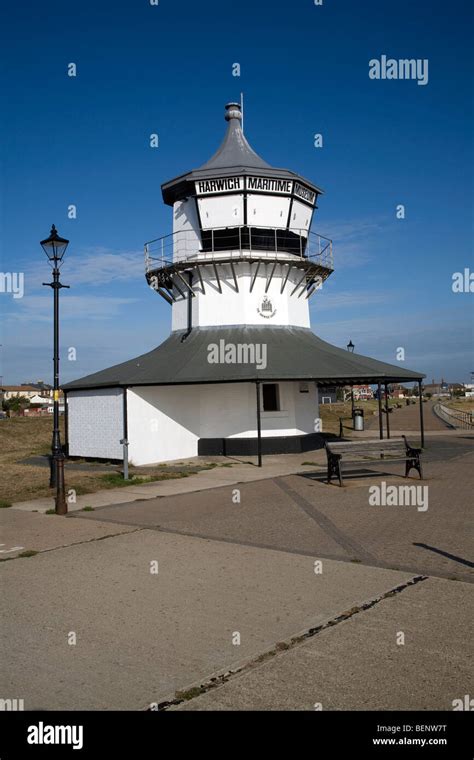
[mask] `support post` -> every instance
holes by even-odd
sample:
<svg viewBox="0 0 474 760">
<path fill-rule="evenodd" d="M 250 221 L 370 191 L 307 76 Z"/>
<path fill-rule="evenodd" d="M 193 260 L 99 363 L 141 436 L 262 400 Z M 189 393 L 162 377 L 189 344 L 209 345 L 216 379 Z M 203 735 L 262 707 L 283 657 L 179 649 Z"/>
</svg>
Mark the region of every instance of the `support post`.
<svg viewBox="0 0 474 760">
<path fill-rule="evenodd" d="M 425 444 L 424 431 L 423 408 L 422 391 L 422 382 L 420 379 L 418 382 L 419 397 L 420 415 L 420 430 L 421 446 L 423 449 Z"/>
<path fill-rule="evenodd" d="M 126 386 L 123 390 L 123 437 L 120 441 L 123 447 L 123 477 L 124 481 L 129 479 L 128 463 L 128 447 L 129 443 L 128 438 L 128 418 L 127 395 L 127 389 Z"/>
<path fill-rule="evenodd" d="M 387 438 L 390 439 L 390 430 L 389 411 L 388 390 L 388 386 L 386 382 L 385 384 L 385 404 L 386 418 Z"/>
<path fill-rule="evenodd" d="M 69 454 L 69 427 L 68 406 L 67 395 L 66 391 L 63 391 L 64 403 L 64 416 L 65 436 L 65 440 L 63 449 L 67 457 Z"/>
<path fill-rule="evenodd" d="M 262 460 L 261 437 L 261 410 L 260 387 L 260 381 L 256 381 L 256 395 L 257 417 L 257 449 L 258 467 L 262 467 Z"/>
<path fill-rule="evenodd" d="M 382 408 L 381 385 L 380 381 L 378 384 L 378 403 L 379 425 L 379 435 L 380 439 L 383 439 L 383 425 Z"/>
</svg>

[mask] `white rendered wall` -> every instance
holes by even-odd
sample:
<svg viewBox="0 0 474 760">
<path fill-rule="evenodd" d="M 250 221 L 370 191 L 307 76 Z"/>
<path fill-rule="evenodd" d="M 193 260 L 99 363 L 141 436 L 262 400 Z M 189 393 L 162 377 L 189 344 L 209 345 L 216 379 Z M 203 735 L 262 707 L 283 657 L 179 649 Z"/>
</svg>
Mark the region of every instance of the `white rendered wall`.
<svg viewBox="0 0 474 760">
<path fill-rule="evenodd" d="M 123 437 L 123 389 L 93 389 L 95 390 L 71 391 L 67 393 L 68 413 L 68 425 L 69 455 L 73 456 L 114 459 L 121 459 L 123 455 L 123 449 L 120 441 Z"/>
<path fill-rule="evenodd" d="M 130 462 L 137 465 L 168 461 L 197 455 L 199 438 L 227 438 L 256 437 L 256 393 L 254 383 L 184 386 L 150 386 L 128 390 L 128 430 Z M 300 393 L 300 384 L 296 382 L 279 383 L 281 412 L 262 412 L 262 437 L 300 435 L 314 432 L 314 422 L 318 415 L 317 391 L 314 383 L 308 384 L 309 393 Z"/>
<path fill-rule="evenodd" d="M 185 200 L 176 202 L 173 207 L 173 232 L 178 234 L 171 236 L 165 241 L 163 250 L 164 258 L 169 261 L 173 260 L 181 260 L 199 251 L 201 246 L 201 238 L 195 200 L 193 197 Z M 153 254 L 158 258 L 160 257 L 160 251 L 158 248 Z M 169 250 L 172 244 L 174 250 Z"/>
<path fill-rule="evenodd" d="M 197 447 L 199 424 L 199 406 L 192 386 L 148 386 L 127 390 L 128 414 L 129 461 L 136 465 L 173 460 L 197 455 Z"/>
<path fill-rule="evenodd" d="M 267 292 L 265 288 L 274 266 L 272 261 L 261 265 L 251 293 L 251 283 L 257 264 L 238 263 L 234 264 L 238 285 L 237 293 L 230 265 L 220 265 L 218 269 L 222 292 L 220 292 L 212 267 L 201 267 L 205 293 L 203 294 L 195 273 L 193 283 L 197 294 L 192 300 L 192 311 L 193 327 L 234 325 L 283 326 L 310 327 L 309 303 L 304 294 L 298 297 L 304 287 L 303 283 L 292 296 L 292 291 L 302 277 L 302 270 L 292 269 L 283 293 L 279 292 L 289 267 L 283 262 L 277 264 Z M 172 331 L 183 330 L 187 328 L 187 298 L 172 304 Z M 273 308 L 271 313 L 261 311 L 262 302 L 265 295 L 270 300 Z"/>
</svg>

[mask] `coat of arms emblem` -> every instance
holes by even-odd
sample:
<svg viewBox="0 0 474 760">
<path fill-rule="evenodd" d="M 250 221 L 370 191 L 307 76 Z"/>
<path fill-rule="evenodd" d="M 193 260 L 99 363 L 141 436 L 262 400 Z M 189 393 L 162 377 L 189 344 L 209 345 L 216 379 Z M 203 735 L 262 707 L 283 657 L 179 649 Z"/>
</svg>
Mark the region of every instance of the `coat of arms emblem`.
<svg viewBox="0 0 474 760">
<path fill-rule="evenodd" d="M 271 300 L 265 295 L 263 299 L 259 308 L 257 308 L 257 312 L 264 318 L 269 318 L 273 317 L 276 313 L 276 309 L 274 309 Z"/>
</svg>

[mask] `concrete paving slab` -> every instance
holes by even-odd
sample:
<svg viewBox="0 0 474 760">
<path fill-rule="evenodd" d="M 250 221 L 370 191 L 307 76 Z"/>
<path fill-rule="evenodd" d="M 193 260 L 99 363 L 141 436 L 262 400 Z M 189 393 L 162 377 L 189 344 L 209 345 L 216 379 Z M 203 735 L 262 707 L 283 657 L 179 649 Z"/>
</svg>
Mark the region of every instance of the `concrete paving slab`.
<svg viewBox="0 0 474 760">
<path fill-rule="evenodd" d="M 468 530 L 473 487 L 474 454 L 467 452 L 442 462 L 437 448 L 425 465 L 426 480 L 410 479 L 409 484 L 428 488 L 428 509 L 424 512 L 413 506 L 372 506 L 369 501 L 369 488 L 375 485 L 407 485 L 407 480 L 386 472 L 400 471 L 400 463 L 384 465 L 375 477 L 347 481 L 347 487 L 328 486 L 314 468 L 305 468 L 304 474 L 239 484 L 187 495 L 182 494 L 153 500 L 106 507 L 91 513 L 81 513 L 81 518 L 146 527 L 233 542 L 338 559 L 354 560 L 375 566 L 388 567 L 461 580 L 474 581 L 471 534 Z M 233 502 L 235 487 L 240 491 L 240 503 Z"/>
<path fill-rule="evenodd" d="M 420 511 L 417 506 L 371 505 L 369 487 L 383 483 L 407 485 L 407 481 L 400 479 L 394 481 L 384 475 L 376 479 L 354 481 L 351 488 L 331 487 L 306 477 L 291 476 L 282 480 L 289 498 L 302 498 L 314 512 L 316 520 L 321 515 L 332 522 L 341 533 L 363 547 L 375 560 L 376 564 L 418 572 L 474 582 L 474 566 L 472 554 L 471 505 L 474 486 L 474 454 L 470 453 L 446 462 L 433 461 L 425 464 L 425 480 L 410 480 L 409 484 L 426 489 L 426 511 Z M 386 467 L 392 470 L 396 468 L 395 464 Z"/>
<path fill-rule="evenodd" d="M 10 509 L 2 510 L 1 521 L 1 536 L 0 559 L 9 559 L 25 551 L 32 551 L 39 552 L 83 542 L 102 538 L 109 535 L 117 535 L 135 530 L 134 526 L 115 525 L 98 521 L 70 520 L 60 516 L 28 513 Z"/>
<path fill-rule="evenodd" d="M 314 558 L 287 553 L 143 530 L 98 541 L 88 542 L 1 564 L 4 604 L 9 613 L 3 615 L 2 635 L 9 666 L 2 671 L 1 694 L 25 699 L 25 709 L 142 709 L 195 682 L 248 661 L 278 642 L 327 620 L 358 603 L 371 599 L 408 580 L 409 574 L 325 560 L 322 574 L 314 574 Z M 149 572 L 152 561 L 159 561 L 159 574 Z M 67 642 L 71 631 L 78 637 L 75 646 Z M 234 645 L 237 631 L 242 638 L 239 646 Z"/>
<path fill-rule="evenodd" d="M 430 578 L 380 602 L 375 606 L 329 628 L 289 650 L 280 652 L 266 662 L 233 677 L 226 683 L 171 709 L 176 710 L 314 710 L 317 704 L 324 710 L 453 710 L 453 701 L 473 692 L 474 685 L 471 665 L 474 649 L 470 628 L 474 609 L 474 588 L 470 585 Z M 404 645 L 398 643 L 401 633 L 405 634 Z"/>
<path fill-rule="evenodd" d="M 313 554 L 317 546 L 319 553 L 342 559 L 357 559 L 355 552 L 348 551 L 330 536 L 304 511 L 296 507 L 272 479 L 239 485 L 240 503 L 234 503 L 235 485 L 191 495 L 180 495 L 124 505 L 108 506 L 91 513 L 80 513 L 81 520 L 107 522 L 152 528 L 183 534 L 190 534 L 203 537 L 309 554 Z"/>
<path fill-rule="evenodd" d="M 68 512 L 77 512 L 85 508 L 83 507 L 90 506 L 94 508 L 111 504 L 128 503 L 132 501 L 144 497 L 142 492 L 135 490 L 139 487 L 123 487 L 125 488 L 108 489 L 94 493 L 81 495 L 77 495 L 74 503 L 68 503 Z M 55 507 L 55 501 L 53 497 L 14 503 L 11 509 L 16 511 L 33 512 L 38 512 L 43 513 Z"/>
</svg>

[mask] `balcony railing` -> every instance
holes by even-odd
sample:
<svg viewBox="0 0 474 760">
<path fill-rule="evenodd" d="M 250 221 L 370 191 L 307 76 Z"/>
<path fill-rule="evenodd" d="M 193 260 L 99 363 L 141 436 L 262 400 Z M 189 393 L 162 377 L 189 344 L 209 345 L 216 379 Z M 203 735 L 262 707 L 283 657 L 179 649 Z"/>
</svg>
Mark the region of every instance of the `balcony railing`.
<svg viewBox="0 0 474 760">
<path fill-rule="evenodd" d="M 319 234 L 305 230 L 291 230 L 275 228 L 262 228 L 243 226 L 207 230 L 199 234 L 191 230 L 178 231 L 145 243 L 145 265 L 147 274 L 184 262 L 204 264 L 238 260 L 303 261 L 318 265 L 329 272 L 333 270 L 333 259 L 332 240 Z"/>
</svg>

